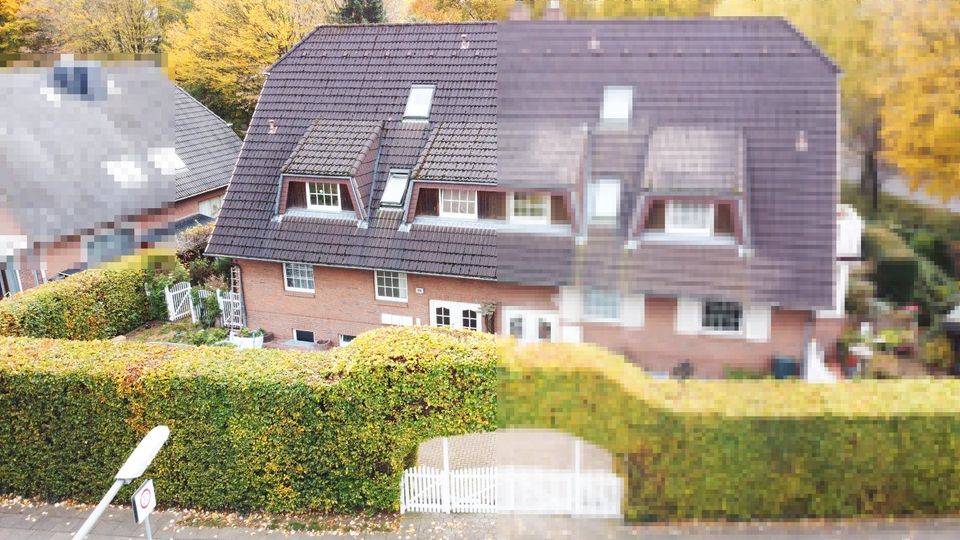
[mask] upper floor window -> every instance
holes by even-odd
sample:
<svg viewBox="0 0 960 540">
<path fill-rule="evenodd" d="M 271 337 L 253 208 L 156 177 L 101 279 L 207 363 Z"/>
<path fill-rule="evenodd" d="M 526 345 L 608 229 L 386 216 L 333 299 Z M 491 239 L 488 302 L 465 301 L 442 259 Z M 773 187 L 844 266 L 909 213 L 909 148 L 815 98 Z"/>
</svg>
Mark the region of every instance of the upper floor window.
<svg viewBox="0 0 960 540">
<path fill-rule="evenodd" d="M 315 288 L 314 281 L 313 266 L 309 264 L 297 263 L 283 263 L 285 283 L 285 290 L 301 292 L 314 292 Z"/>
<path fill-rule="evenodd" d="M 403 170 L 391 170 L 388 177 L 381 199 L 381 204 L 385 206 L 402 206 L 409 179 L 409 171 Z"/>
<path fill-rule="evenodd" d="M 380 300 L 403 301 L 407 301 L 407 274 L 400 272 L 376 270 L 375 275 L 376 299 Z"/>
<path fill-rule="evenodd" d="M 473 190 L 453 189 L 440 189 L 440 206 L 439 213 L 440 217 L 447 217 L 463 219 L 477 219 L 478 215 L 477 210 L 477 192 Z"/>
<path fill-rule="evenodd" d="M 616 290 L 596 289 L 586 288 L 583 293 L 583 315 L 585 319 L 600 320 L 615 320 L 619 319 L 620 313 L 620 301 L 619 294 Z"/>
<path fill-rule="evenodd" d="M 403 117 L 404 120 L 428 120 L 432 103 L 432 99 L 435 89 L 435 85 L 415 84 L 411 86 Z"/>
<path fill-rule="evenodd" d="M 550 198 L 549 194 L 543 193 L 513 193 L 511 200 L 511 220 L 517 221 L 541 223 L 548 223 L 550 220 Z"/>
<path fill-rule="evenodd" d="M 632 86 L 605 86 L 604 91 L 603 107 L 601 114 L 601 120 L 613 122 L 625 122 L 629 120 L 632 112 L 633 90 Z"/>
<path fill-rule="evenodd" d="M 721 301 L 703 301 L 702 324 L 702 329 L 706 331 L 730 333 L 738 333 L 742 330 L 743 309 L 741 304 L 737 302 Z"/>
<path fill-rule="evenodd" d="M 598 180 L 588 186 L 588 218 L 591 223 L 611 223 L 615 221 L 618 215 L 620 199 L 620 184 L 619 180 Z"/>
<path fill-rule="evenodd" d="M 307 208 L 312 210 L 341 211 L 339 183 L 327 183 L 309 182 L 307 185 Z"/>
<path fill-rule="evenodd" d="M 669 201 L 666 207 L 665 232 L 673 234 L 680 234 L 704 236 L 713 235 L 714 215 L 714 205 L 710 203 L 679 201 Z"/>
</svg>

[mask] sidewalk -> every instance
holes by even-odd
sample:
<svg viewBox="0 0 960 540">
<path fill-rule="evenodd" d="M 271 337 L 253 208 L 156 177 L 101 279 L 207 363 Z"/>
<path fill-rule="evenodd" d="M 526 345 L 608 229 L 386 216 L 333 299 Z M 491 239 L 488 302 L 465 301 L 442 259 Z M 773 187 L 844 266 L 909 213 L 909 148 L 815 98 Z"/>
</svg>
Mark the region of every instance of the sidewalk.
<svg viewBox="0 0 960 540">
<path fill-rule="evenodd" d="M 461 539 L 466 540 L 539 539 L 626 539 L 665 540 L 672 539 L 707 540 L 810 540 L 826 538 L 840 538 L 856 540 L 952 540 L 960 537 L 960 518 L 954 518 L 828 522 L 756 523 L 694 525 L 658 525 L 626 526 L 615 520 L 599 520 L 541 516 L 504 516 L 473 514 L 411 514 L 402 516 L 398 530 L 390 532 L 336 532 L 316 533 L 270 530 L 266 526 L 259 528 L 239 527 L 235 528 L 179 527 L 176 521 L 182 514 L 170 512 L 159 512 L 151 515 L 155 540 L 235 540 L 251 538 L 305 540 L 355 538 L 374 540 Z M 0 540 L 69 540 L 90 510 L 54 505 L 9 504 L 0 507 Z M 112 507 L 104 514 L 88 540 L 115 540 L 144 538 L 143 528 L 134 525 L 131 511 L 125 507 Z"/>
</svg>

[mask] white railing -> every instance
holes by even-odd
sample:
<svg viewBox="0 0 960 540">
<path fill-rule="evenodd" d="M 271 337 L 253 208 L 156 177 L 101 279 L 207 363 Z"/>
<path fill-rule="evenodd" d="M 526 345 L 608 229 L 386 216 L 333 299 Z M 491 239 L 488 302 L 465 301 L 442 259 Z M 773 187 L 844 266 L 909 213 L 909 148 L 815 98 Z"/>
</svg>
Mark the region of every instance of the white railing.
<svg viewBox="0 0 960 540">
<path fill-rule="evenodd" d="M 623 479 L 607 471 L 580 471 L 581 441 L 576 441 L 574 470 L 505 466 L 450 470 L 448 443 L 444 438 L 443 443 L 444 469 L 420 466 L 405 470 L 401 482 L 401 512 L 445 512 L 509 513 L 603 517 L 621 517 L 621 502 L 623 495 Z"/>
<path fill-rule="evenodd" d="M 170 321 L 175 321 L 192 314 L 193 310 L 190 292 L 192 287 L 189 282 L 178 282 L 171 286 L 165 287 L 165 296 L 168 313 L 168 317 Z"/>
</svg>

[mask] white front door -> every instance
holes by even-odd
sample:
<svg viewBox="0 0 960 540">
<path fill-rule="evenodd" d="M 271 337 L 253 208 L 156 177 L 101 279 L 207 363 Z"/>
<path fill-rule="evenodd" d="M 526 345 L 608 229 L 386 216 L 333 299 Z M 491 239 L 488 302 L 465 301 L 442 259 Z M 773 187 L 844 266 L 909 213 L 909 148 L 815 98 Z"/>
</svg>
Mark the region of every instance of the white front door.
<svg viewBox="0 0 960 540">
<path fill-rule="evenodd" d="M 435 300 L 431 300 L 429 304 L 430 306 L 430 323 L 432 326 L 456 328 L 458 329 L 462 328 L 483 331 L 483 323 L 480 308 L 480 304 Z"/>
<path fill-rule="evenodd" d="M 503 309 L 503 324 L 502 334 L 516 338 L 521 343 L 552 342 L 560 341 L 559 314 L 556 312 L 507 307 Z"/>
</svg>

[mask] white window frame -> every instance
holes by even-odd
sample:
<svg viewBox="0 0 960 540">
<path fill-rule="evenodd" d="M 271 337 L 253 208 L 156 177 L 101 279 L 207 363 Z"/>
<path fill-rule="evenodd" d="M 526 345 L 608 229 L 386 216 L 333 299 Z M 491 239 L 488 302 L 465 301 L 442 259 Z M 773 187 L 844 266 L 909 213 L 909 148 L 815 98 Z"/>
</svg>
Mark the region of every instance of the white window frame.
<svg viewBox="0 0 960 540">
<path fill-rule="evenodd" d="M 338 336 L 339 342 L 339 346 L 344 346 L 356 339 L 356 336 L 352 336 L 343 334 L 339 334 Z"/>
<path fill-rule="evenodd" d="M 609 179 L 600 179 L 588 184 L 588 223 L 595 224 L 615 224 L 619 216 L 621 188 L 621 183 L 619 179 Z M 598 197 L 603 194 L 604 189 L 610 189 L 611 187 L 615 189 L 612 215 L 605 215 L 598 214 Z"/>
<path fill-rule="evenodd" d="M 474 311 L 477 316 L 477 326 L 476 331 L 484 331 L 484 319 L 480 304 L 439 300 L 429 300 L 430 318 L 430 326 L 438 326 L 438 318 L 436 313 L 438 308 L 444 308 L 449 309 L 451 324 L 443 327 L 457 329 L 465 329 L 469 328 L 463 324 L 464 319 L 463 315 L 463 311 Z"/>
<path fill-rule="evenodd" d="M 551 204 L 552 197 L 549 193 L 537 192 L 512 192 L 508 198 L 508 215 L 511 222 L 519 223 L 548 224 L 550 223 L 552 209 Z M 517 200 L 518 197 L 530 197 L 530 208 L 542 207 L 545 213 L 541 216 L 518 216 L 516 213 L 518 207 Z M 543 198 L 539 203 L 533 201 L 537 198 Z"/>
<path fill-rule="evenodd" d="M 668 201 L 665 210 L 665 220 L 664 233 L 674 235 L 699 236 L 713 236 L 714 232 L 715 205 L 711 203 L 694 202 L 684 201 Z M 685 223 L 682 214 L 688 210 L 684 210 L 693 207 L 702 208 L 706 209 L 705 217 L 706 223 L 704 227 L 692 227 Z"/>
<path fill-rule="evenodd" d="M 407 273 L 388 270 L 374 270 L 374 284 L 375 298 L 378 300 L 404 303 L 408 301 L 408 290 Z M 395 297 L 381 295 L 381 277 L 391 279 L 395 277 L 398 281 L 397 289 L 400 295 Z M 392 285 L 388 286 L 384 284 L 383 289 L 394 288 Z M 387 274 L 395 274 L 395 276 L 389 276 Z"/>
<path fill-rule="evenodd" d="M 604 122 L 617 123 L 626 123 L 632 118 L 633 96 L 633 87 L 624 85 L 611 85 L 604 87 L 603 99 L 603 103 L 601 111 L 601 119 Z M 625 117 L 622 110 L 623 105 L 626 105 Z"/>
<path fill-rule="evenodd" d="M 436 85 L 430 84 L 414 84 L 411 85 L 404 111 L 403 120 L 425 121 L 429 119 L 430 112 L 432 108 L 432 100 L 435 95 Z M 426 106 L 425 110 L 422 109 L 423 101 L 425 101 Z M 415 102 L 415 94 L 418 98 Z"/>
<path fill-rule="evenodd" d="M 478 195 L 476 190 L 464 189 L 440 189 L 439 198 L 439 215 L 441 218 L 464 219 L 470 219 L 474 220 L 478 219 Z M 472 212 L 449 211 L 444 209 L 444 202 L 445 196 L 452 196 L 456 193 L 456 199 L 449 199 L 450 205 L 467 205 L 468 209 L 472 204 Z"/>
<path fill-rule="evenodd" d="M 584 321 L 595 322 L 615 322 L 620 321 L 623 313 L 622 299 L 619 292 L 611 289 L 583 288 L 582 291 L 583 295 L 582 306 L 583 313 L 582 317 Z M 614 298 L 616 312 L 613 317 L 608 316 L 605 314 L 601 315 L 591 311 L 593 306 L 588 300 L 592 294 L 606 294 Z"/>
<path fill-rule="evenodd" d="M 746 318 L 746 312 L 743 304 L 739 302 L 712 300 L 705 300 L 701 302 L 700 311 L 700 332 L 709 335 L 736 336 L 741 336 L 745 334 Z M 739 305 L 740 314 L 738 328 L 737 330 L 730 330 L 713 327 L 706 324 L 707 310 L 707 305 L 719 303 Z"/>
<path fill-rule="evenodd" d="M 316 343 L 316 333 L 313 331 L 302 329 L 298 329 L 294 328 L 296 329 L 292 329 L 292 338 L 294 342 L 301 343 Z M 313 341 L 302 341 L 297 338 L 297 332 L 309 332 L 313 337 Z"/>
<path fill-rule="evenodd" d="M 306 263 L 291 263 L 283 262 L 283 274 L 284 290 L 294 292 L 315 293 L 315 278 L 313 265 Z M 303 288 L 289 285 L 289 280 L 291 276 L 288 273 L 288 267 L 293 271 L 293 266 L 302 267 L 309 267 L 310 274 L 309 276 L 310 282 L 314 284 L 313 288 Z M 293 279 L 306 279 L 304 276 L 293 276 Z"/>
<path fill-rule="evenodd" d="M 401 169 L 390 169 L 385 186 L 380 199 L 381 206 L 390 207 L 403 207 L 405 196 L 408 189 L 410 174 L 409 170 Z M 396 196 L 394 200 L 387 200 L 388 193 Z"/>
<path fill-rule="evenodd" d="M 198 213 L 214 218 L 218 216 L 224 200 L 224 195 L 205 199 L 198 202 Z M 210 213 L 205 212 L 205 205 L 210 206 Z"/>
<path fill-rule="evenodd" d="M 540 343 L 539 334 L 540 321 L 548 321 L 551 325 L 551 337 L 550 342 L 561 342 L 561 329 L 559 312 L 553 311 L 538 310 L 519 307 L 506 307 L 502 309 L 501 317 L 502 323 L 501 334 L 510 338 L 510 320 L 519 317 L 522 321 L 522 336 L 516 339 L 521 343 Z"/>
<path fill-rule="evenodd" d="M 340 184 L 333 182 L 307 182 L 306 187 L 306 202 L 308 210 L 331 211 L 336 211 L 338 212 L 342 210 Z M 314 186 L 333 186 L 336 193 L 328 193 L 324 191 L 319 191 L 316 193 L 318 197 L 334 197 L 336 202 L 333 204 L 313 204 L 312 199 Z"/>
</svg>

